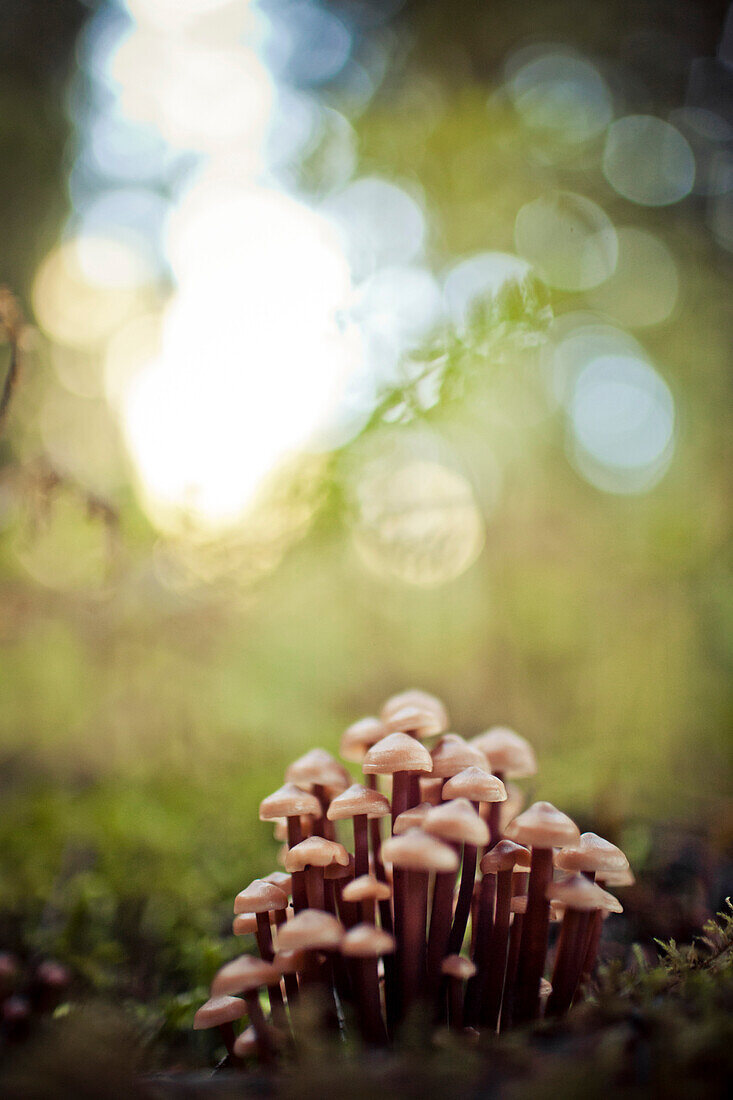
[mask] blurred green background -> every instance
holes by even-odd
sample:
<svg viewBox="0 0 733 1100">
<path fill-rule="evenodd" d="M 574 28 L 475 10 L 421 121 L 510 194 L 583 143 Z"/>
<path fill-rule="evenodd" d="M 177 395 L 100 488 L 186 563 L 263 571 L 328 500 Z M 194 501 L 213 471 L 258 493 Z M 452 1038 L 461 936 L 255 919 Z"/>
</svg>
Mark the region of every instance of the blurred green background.
<svg viewBox="0 0 733 1100">
<path fill-rule="evenodd" d="M 333 181 L 335 123 L 288 163 L 288 182 L 302 196 L 319 201 L 352 178 L 381 175 L 420 197 L 429 225 L 424 264 L 435 273 L 484 250 L 514 253 L 516 213 L 552 188 L 580 194 L 600 205 L 614 225 L 652 232 L 673 257 L 680 286 L 674 307 L 659 323 L 630 329 L 674 399 L 674 452 L 661 478 L 642 492 L 604 491 L 574 463 L 567 407 L 548 396 L 548 378 L 564 317 L 593 310 L 598 324 L 618 324 L 607 301 L 531 277 L 479 303 L 464 327 L 448 321 L 415 340 L 406 369 L 382 381 L 372 411 L 350 438 L 285 472 L 260 514 L 236 530 L 195 539 L 161 526 L 147 505 L 110 404 L 87 381 L 104 373 L 104 348 L 63 345 L 43 323 L 24 334 L 23 370 L 0 440 L 0 932 L 7 947 L 59 955 L 95 988 L 184 1014 L 222 952 L 232 895 L 253 876 L 274 869 L 277 847 L 256 811 L 290 759 L 317 744 L 333 750 L 344 727 L 405 686 L 421 686 L 445 699 L 456 731 L 472 735 L 493 724 L 510 724 L 535 744 L 541 768 L 532 791 L 624 841 L 633 862 L 643 865 L 659 822 L 711 836 L 716 852 L 730 844 L 733 594 L 729 581 L 731 434 L 730 408 L 730 191 L 688 194 L 678 203 L 645 206 L 617 192 L 602 169 L 604 131 L 569 145 L 552 124 L 530 126 L 506 88 L 507 59 L 547 41 L 591 59 L 611 90 L 615 114 L 668 116 L 700 93 L 698 58 L 711 62 L 724 38 L 725 4 L 426 4 L 325 7 L 352 29 L 352 53 L 374 85 L 367 96 L 359 72 L 309 85 L 308 94 L 351 127 L 354 160 L 342 181 Z M 108 5 L 7 0 L 0 40 L 0 195 L 3 213 L 0 278 L 15 290 L 32 326 L 39 265 L 74 220 L 86 113 L 95 102 L 87 42 Z M 437 487 L 434 502 L 417 493 L 425 523 L 400 531 L 399 515 L 411 507 L 409 488 L 388 485 L 404 455 L 443 466 L 471 488 Z M 375 535 L 359 489 L 359 474 L 376 455 L 386 464 L 386 519 Z M 721 82 L 703 80 L 704 110 L 729 125 L 715 141 L 730 156 L 731 100 L 723 62 Z M 135 309 L 158 311 L 170 292 L 171 274 L 162 267 Z M 64 431 L 47 430 L 47 409 L 56 401 L 70 410 Z M 459 568 L 464 521 L 481 527 L 474 549 Z M 289 5 L 262 5 L 288 26 Z M 181 185 L 170 183 L 164 199 L 175 206 Z M 114 477 L 92 476 L 109 460 Z M 378 81 L 368 66 L 383 59 Z"/>
</svg>

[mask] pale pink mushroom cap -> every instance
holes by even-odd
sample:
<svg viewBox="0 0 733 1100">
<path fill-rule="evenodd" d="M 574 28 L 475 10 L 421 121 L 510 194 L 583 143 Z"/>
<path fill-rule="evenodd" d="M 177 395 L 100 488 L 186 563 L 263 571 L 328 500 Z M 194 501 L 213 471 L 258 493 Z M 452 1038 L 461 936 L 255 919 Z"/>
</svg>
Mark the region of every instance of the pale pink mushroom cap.
<svg viewBox="0 0 733 1100">
<path fill-rule="evenodd" d="M 393 953 L 395 949 L 395 941 L 393 936 L 385 931 L 367 923 L 360 923 L 349 930 L 344 937 L 341 944 L 341 951 L 343 955 L 351 957 L 366 958 L 374 957 Z"/>
<path fill-rule="evenodd" d="M 342 757 L 347 760 L 358 763 L 362 760 L 365 753 L 370 746 L 383 738 L 388 732 L 381 720 L 375 717 L 366 717 L 348 727 L 341 738 L 339 751 Z"/>
<path fill-rule="evenodd" d="M 446 733 L 438 742 L 431 751 L 431 756 L 433 765 L 432 775 L 436 777 L 449 778 L 469 767 L 483 768 L 488 773 L 489 766 L 485 755 L 459 735 L 452 733 Z"/>
<path fill-rule="evenodd" d="M 483 856 L 480 865 L 481 874 L 496 874 L 510 870 L 517 866 L 528 870 L 530 866 L 530 853 L 528 849 L 509 840 L 503 839 Z"/>
<path fill-rule="evenodd" d="M 390 813 L 390 803 L 385 796 L 360 784 L 354 783 L 331 801 L 327 813 L 328 820 L 341 820 L 364 815 L 371 819 L 385 816 Z"/>
<path fill-rule="evenodd" d="M 249 1013 L 246 1002 L 240 998 L 226 995 L 209 998 L 195 1013 L 193 1025 L 194 1030 L 203 1030 L 229 1023 L 241 1018 Z"/>
<path fill-rule="evenodd" d="M 484 768 L 477 766 L 469 766 L 455 774 L 446 781 L 443 790 L 443 797 L 449 799 L 462 797 L 474 802 L 505 802 L 507 798 L 507 791 L 503 782 Z"/>
<path fill-rule="evenodd" d="M 555 865 L 561 869 L 571 871 L 619 872 L 627 869 L 629 865 L 627 857 L 617 846 L 591 832 L 587 832 L 581 835 L 579 842 L 576 846 L 564 848 L 555 855 Z"/>
<path fill-rule="evenodd" d="M 503 727 L 494 727 L 489 730 L 471 739 L 470 744 L 485 754 L 488 759 L 491 772 L 499 772 L 509 778 L 522 778 L 537 774 L 537 765 L 534 752 L 528 741 L 510 729 Z"/>
<path fill-rule="evenodd" d="M 339 947 L 344 935 L 344 929 L 340 922 L 330 914 L 315 909 L 307 909 L 302 911 L 280 928 L 278 942 L 279 948 L 283 950 L 331 950 Z"/>
<path fill-rule="evenodd" d="M 456 954 L 445 956 L 441 964 L 441 971 L 444 975 L 464 981 L 473 977 L 476 973 L 476 967 L 473 962 L 466 958 Z"/>
<path fill-rule="evenodd" d="M 342 866 L 348 866 L 349 860 L 349 855 L 344 846 L 337 842 L 318 836 L 312 836 L 302 841 L 290 848 L 285 857 L 285 870 L 290 873 L 304 870 L 307 866 L 326 867 L 336 863 Z"/>
<path fill-rule="evenodd" d="M 547 849 L 572 845 L 578 842 L 580 836 L 578 828 L 571 819 L 548 802 L 541 801 L 535 803 L 513 821 L 508 824 L 505 831 L 507 838 L 528 846 Z"/>
<path fill-rule="evenodd" d="M 450 847 L 418 828 L 414 828 L 399 836 L 394 836 L 384 841 L 381 847 L 381 854 L 383 861 L 401 869 L 425 872 L 445 872 L 457 870 L 459 861 L 457 853 Z"/>
<path fill-rule="evenodd" d="M 358 877 L 344 886 L 342 895 L 345 902 L 359 902 L 367 900 L 386 900 L 391 897 L 392 891 L 388 884 L 380 881 L 371 875 L 367 874 Z"/>
<path fill-rule="evenodd" d="M 292 783 L 288 782 L 260 803 L 259 812 L 260 820 L 269 821 L 302 815 L 311 816 L 321 816 L 321 804 L 315 796 Z"/>
<path fill-rule="evenodd" d="M 428 812 L 432 807 L 429 803 L 423 802 L 400 813 L 395 820 L 393 827 L 393 835 L 401 835 L 411 828 L 421 827 Z"/>
<path fill-rule="evenodd" d="M 263 913 L 286 908 L 288 903 L 287 894 L 277 886 L 263 880 L 256 879 L 235 897 L 234 910 L 235 914 L 255 913 Z"/>
<path fill-rule="evenodd" d="M 468 800 L 464 798 L 459 798 L 429 809 L 424 818 L 422 824 L 424 831 L 443 840 L 473 845 L 477 847 L 487 845 L 489 838 L 489 829 Z"/>
<path fill-rule="evenodd" d="M 432 772 L 432 762 L 430 754 L 420 742 L 404 733 L 398 732 L 389 735 L 371 747 L 364 756 L 363 771 L 367 774 L 393 774 L 399 772 Z"/>
<path fill-rule="evenodd" d="M 440 733 L 447 729 L 449 724 L 448 715 L 444 704 L 435 696 L 418 689 L 411 689 L 393 696 L 388 699 L 383 706 L 380 715 L 383 722 L 387 722 L 399 712 L 409 707 L 420 711 L 435 729 L 434 733 Z"/>
<path fill-rule="evenodd" d="M 263 986 L 277 984 L 279 977 L 276 970 L 268 963 L 251 955 L 243 955 L 231 961 L 221 968 L 215 976 L 211 986 L 211 993 L 212 997 L 230 994 L 247 993 Z"/>
<path fill-rule="evenodd" d="M 309 788 L 318 785 L 340 792 L 348 787 L 351 781 L 351 776 L 339 761 L 331 754 L 321 748 L 314 748 L 289 765 L 285 773 L 286 782 L 294 783 L 300 787 Z"/>
<path fill-rule="evenodd" d="M 244 913 L 235 916 L 232 925 L 232 931 L 234 935 L 244 935 L 257 933 L 257 919 L 255 913 Z"/>
<path fill-rule="evenodd" d="M 561 881 L 550 883 L 546 891 L 546 895 L 549 900 L 554 901 L 567 908 L 576 910 L 585 911 L 600 909 L 610 912 L 619 913 L 623 912 L 623 908 L 616 898 L 596 884 L 591 882 L 581 874 L 573 874 Z"/>
</svg>

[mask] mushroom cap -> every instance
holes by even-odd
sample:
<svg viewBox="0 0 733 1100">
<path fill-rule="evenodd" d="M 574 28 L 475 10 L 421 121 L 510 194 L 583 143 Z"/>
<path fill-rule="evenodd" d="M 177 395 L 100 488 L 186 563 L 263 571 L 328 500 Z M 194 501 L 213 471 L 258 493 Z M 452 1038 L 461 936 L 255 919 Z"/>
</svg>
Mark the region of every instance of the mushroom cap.
<svg viewBox="0 0 733 1100">
<path fill-rule="evenodd" d="M 598 871 L 595 877 L 607 886 L 615 888 L 621 888 L 633 886 L 636 881 L 632 869 L 628 866 L 618 871 Z"/>
<path fill-rule="evenodd" d="M 510 905 L 511 911 L 513 914 L 520 915 L 526 914 L 527 906 L 528 902 L 526 894 L 520 894 L 512 897 Z"/>
<path fill-rule="evenodd" d="M 358 815 L 365 815 L 371 819 L 385 816 L 390 813 L 390 804 L 387 798 L 379 792 L 368 788 L 355 782 L 332 800 L 327 811 L 328 820 L 340 820 L 354 817 Z"/>
<path fill-rule="evenodd" d="M 432 805 L 439 805 L 442 800 L 443 784 L 444 782 L 442 778 L 438 778 L 420 777 L 419 782 L 421 803 L 428 803 Z"/>
<path fill-rule="evenodd" d="M 481 858 L 480 869 L 483 874 L 495 874 L 512 869 L 518 865 L 529 870 L 530 862 L 530 853 L 528 849 L 510 840 L 502 839 L 489 851 Z"/>
<path fill-rule="evenodd" d="M 389 721 L 397 712 L 407 707 L 417 708 L 432 716 L 433 722 L 440 727 L 434 731 L 438 733 L 448 729 L 448 716 L 444 704 L 435 696 L 418 689 L 411 689 L 392 696 L 385 702 L 379 714 L 383 722 Z"/>
<path fill-rule="evenodd" d="M 541 801 L 535 803 L 518 817 L 507 825 L 505 832 L 507 837 L 521 844 L 539 848 L 563 847 L 577 843 L 580 835 L 577 827 L 571 819 L 548 802 Z"/>
<path fill-rule="evenodd" d="M 251 1024 L 239 1034 L 234 1041 L 233 1048 L 234 1055 L 238 1058 L 244 1059 L 258 1052 L 258 1037 L 255 1029 Z M 282 1031 L 267 1022 L 266 1027 L 266 1033 L 273 1046 L 278 1047 L 283 1046 L 284 1038 Z"/>
<path fill-rule="evenodd" d="M 470 743 L 486 755 L 492 772 L 500 772 L 508 778 L 522 778 L 537 774 L 537 765 L 534 752 L 528 741 L 510 729 L 496 726 L 471 739 Z"/>
<path fill-rule="evenodd" d="M 284 871 L 275 871 L 263 877 L 261 881 L 272 883 L 280 888 L 289 897 L 292 892 L 292 876 Z"/>
<path fill-rule="evenodd" d="M 615 845 L 592 832 L 586 832 L 581 835 L 577 846 L 564 848 L 555 856 L 555 865 L 561 869 L 571 871 L 623 871 L 629 866 L 628 860 L 622 851 Z"/>
<path fill-rule="evenodd" d="M 338 880 L 342 879 L 353 878 L 354 874 L 355 861 L 354 856 L 347 852 L 348 861 L 345 865 L 335 862 L 324 868 L 324 879 L 329 880 Z"/>
<path fill-rule="evenodd" d="M 301 787 L 308 788 L 318 785 L 339 791 L 346 789 L 351 781 L 351 776 L 343 766 L 332 754 L 321 748 L 314 748 L 299 758 L 288 766 L 285 773 L 286 782 L 294 783 Z"/>
<path fill-rule="evenodd" d="M 504 802 L 507 798 L 507 791 L 503 782 L 484 768 L 477 765 L 471 765 L 456 773 L 447 780 L 443 788 L 443 797 L 449 799 L 462 797 L 474 802 Z"/>
<path fill-rule="evenodd" d="M 380 881 L 370 874 L 360 876 L 347 884 L 343 889 L 342 896 L 345 902 L 359 902 L 365 900 L 385 900 L 391 897 L 392 891 L 388 884 Z"/>
<path fill-rule="evenodd" d="M 413 828 L 399 836 L 394 836 L 384 841 L 381 847 L 381 855 L 384 862 L 406 870 L 446 872 L 456 870 L 459 862 L 457 853 L 450 847 L 418 828 Z"/>
<path fill-rule="evenodd" d="M 303 951 L 291 949 L 289 950 L 278 950 L 275 954 L 272 963 L 273 967 L 281 974 L 291 974 L 303 969 L 305 962 L 305 955 Z"/>
<path fill-rule="evenodd" d="M 257 933 L 257 923 L 256 914 L 252 912 L 236 915 L 233 920 L 232 931 L 234 935 L 244 935 Z"/>
<path fill-rule="evenodd" d="M 248 1009 L 245 1001 L 240 998 L 226 995 L 209 998 L 196 1012 L 193 1023 L 193 1030 L 202 1030 L 232 1022 L 248 1014 Z"/>
<path fill-rule="evenodd" d="M 285 870 L 290 873 L 303 870 L 309 866 L 325 867 L 337 862 L 342 866 L 348 866 L 348 854 L 344 846 L 337 842 L 316 835 L 309 837 L 290 848 L 285 858 Z"/>
<path fill-rule="evenodd" d="M 376 717 L 366 717 L 349 726 L 341 737 L 339 750 L 342 757 L 347 760 L 360 763 L 368 747 L 384 737 L 388 732 L 381 720 Z"/>
<path fill-rule="evenodd" d="M 414 738 L 402 732 L 395 732 L 385 737 L 370 748 L 365 755 L 362 767 L 365 774 L 393 774 L 397 772 L 432 772 L 432 761 L 429 752 Z"/>
<path fill-rule="evenodd" d="M 341 945 L 341 951 L 344 956 L 367 958 L 393 953 L 395 949 L 395 941 L 393 936 L 387 932 L 368 923 L 359 923 L 350 929 L 343 938 Z"/>
<path fill-rule="evenodd" d="M 344 936 L 344 929 L 340 922 L 329 913 L 311 909 L 303 910 L 282 926 L 279 932 L 278 945 L 281 950 L 326 950 L 338 948 Z"/>
<path fill-rule="evenodd" d="M 552 992 L 552 985 L 546 978 L 540 978 L 539 995 L 541 1000 L 547 1000 Z"/>
<path fill-rule="evenodd" d="M 461 980 L 467 980 L 473 977 L 476 973 L 476 966 L 468 959 L 462 956 L 455 954 L 445 956 L 441 964 L 441 971 L 444 975 Z"/>
<path fill-rule="evenodd" d="M 445 840 L 478 846 L 486 845 L 489 840 L 489 829 L 468 800 L 464 798 L 459 798 L 432 808 L 426 813 L 422 823 L 424 831 Z"/>
<path fill-rule="evenodd" d="M 288 782 L 272 794 L 268 796 L 260 803 L 259 816 L 261 821 L 272 821 L 280 818 L 297 816 L 301 815 L 316 816 L 321 816 L 321 805 L 315 796 L 292 783 Z"/>
<path fill-rule="evenodd" d="M 561 881 L 549 883 L 545 894 L 549 900 L 558 902 L 566 908 L 583 911 L 599 909 L 618 913 L 623 912 L 623 908 L 617 899 L 596 884 L 591 882 L 581 874 L 573 874 Z"/>
<path fill-rule="evenodd" d="M 432 710 L 420 706 L 408 704 L 398 709 L 388 718 L 383 721 L 387 732 L 408 732 L 419 739 L 430 737 L 442 732 L 445 728 L 440 717 Z"/>
<path fill-rule="evenodd" d="M 251 955 L 242 955 L 223 966 L 214 977 L 211 987 L 211 993 L 212 997 L 229 994 L 246 993 L 266 985 L 275 985 L 280 981 L 276 969 L 268 963 Z"/>
<path fill-rule="evenodd" d="M 488 772 L 488 762 L 485 755 L 459 735 L 454 733 L 446 733 L 431 750 L 431 756 L 433 765 L 432 772 L 433 777 L 449 778 L 469 767 L 482 768 Z"/>
<path fill-rule="evenodd" d="M 255 913 L 263 913 L 286 908 L 288 903 L 287 894 L 277 886 L 272 883 L 256 878 L 251 884 L 237 895 L 234 902 L 234 914 Z"/>
<path fill-rule="evenodd" d="M 401 835 L 410 828 L 421 827 L 427 813 L 432 808 L 429 803 L 423 802 L 400 813 L 395 820 L 393 827 L 393 835 Z"/>
</svg>

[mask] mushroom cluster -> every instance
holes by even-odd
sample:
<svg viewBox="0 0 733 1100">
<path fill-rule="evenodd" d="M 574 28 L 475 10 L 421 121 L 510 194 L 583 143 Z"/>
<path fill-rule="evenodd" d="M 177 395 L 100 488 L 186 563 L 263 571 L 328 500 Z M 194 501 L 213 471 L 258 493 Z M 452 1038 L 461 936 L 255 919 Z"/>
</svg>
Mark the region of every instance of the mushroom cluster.
<svg viewBox="0 0 733 1100">
<path fill-rule="evenodd" d="M 346 729 L 339 748 L 345 761 L 361 765 L 365 783 L 356 783 L 343 765 L 323 749 L 314 749 L 288 767 L 283 786 L 260 803 L 260 820 L 274 823 L 284 869 L 252 883 L 235 897 L 233 932 L 255 937 L 259 958 L 247 953 L 222 967 L 213 980 L 210 999 L 196 1013 L 194 1028 L 219 1027 L 233 1066 L 252 1056 L 266 1064 L 297 1045 L 306 1018 L 343 1034 L 354 1028 L 364 1044 L 381 1047 L 393 1041 L 410 1012 L 420 1011 L 436 1025 L 470 1033 L 497 1031 L 568 1011 L 593 973 L 604 919 L 623 908 L 599 883 L 621 887 L 634 881 L 626 857 L 616 846 L 592 833 L 581 834 L 572 820 L 548 802 L 537 802 L 523 812 L 523 792 L 512 782 L 536 773 L 535 754 L 525 738 L 499 726 L 468 740 L 448 731 L 448 715 L 440 700 L 415 689 L 388 699 L 378 717 L 365 718 Z M 554 946 L 548 951 L 551 921 L 560 923 Z M 237 1036 L 233 1024 L 246 1016 L 249 1025 Z"/>
</svg>

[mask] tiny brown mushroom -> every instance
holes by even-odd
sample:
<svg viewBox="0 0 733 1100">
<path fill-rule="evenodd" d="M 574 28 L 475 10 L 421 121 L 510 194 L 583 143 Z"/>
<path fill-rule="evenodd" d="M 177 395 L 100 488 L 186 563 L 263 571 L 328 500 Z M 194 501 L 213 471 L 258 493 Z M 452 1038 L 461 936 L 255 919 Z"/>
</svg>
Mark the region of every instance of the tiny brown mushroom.
<svg viewBox="0 0 733 1100">
<path fill-rule="evenodd" d="M 382 846 L 382 857 L 385 863 L 391 863 L 399 874 L 394 883 L 400 881 L 404 888 L 403 905 L 395 908 L 395 925 L 398 948 L 397 958 L 401 979 L 401 1012 L 405 1013 L 422 990 L 426 964 L 426 926 L 429 877 L 432 872 L 455 872 L 458 865 L 458 857 L 454 849 L 419 829 L 415 828 L 384 842 Z"/>
<path fill-rule="evenodd" d="M 287 819 L 288 847 L 292 847 L 303 840 L 303 833 L 301 823 L 301 816 L 307 816 L 316 819 L 322 812 L 321 805 L 318 799 L 311 793 L 303 790 L 292 783 L 287 783 L 261 802 L 259 810 L 260 821 L 272 821 L 283 817 Z M 303 873 L 298 873 L 292 876 L 293 903 L 296 912 L 307 907 L 305 881 Z"/>
<path fill-rule="evenodd" d="M 388 732 L 381 720 L 375 717 L 366 717 L 349 726 L 342 736 L 339 750 L 342 757 L 351 762 L 360 763 L 369 747 L 386 736 Z"/>
<path fill-rule="evenodd" d="M 235 914 L 254 914 L 256 918 L 256 934 L 258 947 L 262 960 L 271 963 L 274 953 L 270 924 L 270 914 L 278 910 L 283 911 L 287 909 L 287 894 L 277 886 L 263 880 L 254 880 L 247 888 L 239 893 L 235 899 L 234 906 Z M 285 1016 L 281 989 L 279 979 L 274 985 L 267 987 L 273 1019 L 279 1027 L 287 1028 L 287 1020 Z"/>
<path fill-rule="evenodd" d="M 463 1031 L 463 1007 L 464 1003 L 463 992 L 463 983 L 474 977 L 476 970 L 475 965 L 469 960 L 457 954 L 453 954 L 446 957 L 441 964 L 441 973 L 448 978 L 449 1023 L 453 1030 Z"/>
<path fill-rule="evenodd" d="M 375 909 L 377 901 L 385 901 L 391 897 L 392 892 L 388 884 L 381 882 L 371 875 L 367 874 L 359 877 L 348 883 L 343 889 L 343 897 L 346 902 L 359 904 L 361 911 L 361 922 L 374 925 L 376 913 Z"/>
<path fill-rule="evenodd" d="M 353 784 L 332 800 L 327 812 L 328 819 L 332 821 L 348 819 L 352 819 L 354 836 L 355 873 L 357 877 L 368 874 L 369 866 L 368 823 L 369 819 L 380 818 L 390 814 L 390 805 L 385 796 L 376 791 L 359 784 Z"/>
<path fill-rule="evenodd" d="M 302 841 L 290 849 L 285 859 L 285 870 L 292 874 L 301 871 L 305 873 L 308 902 L 312 908 L 326 910 L 324 883 L 324 868 L 334 863 L 344 866 L 349 865 L 349 856 L 344 846 L 337 842 L 318 835 L 314 835 Z"/>
<path fill-rule="evenodd" d="M 536 802 L 507 827 L 507 837 L 532 849 L 528 894 L 527 910 L 523 925 L 514 1010 L 516 1023 L 536 1018 L 539 1011 L 539 987 L 543 972 L 548 940 L 549 916 L 549 900 L 545 894 L 553 874 L 553 848 L 572 845 L 579 840 L 579 830 L 569 817 L 547 802 Z"/>
<path fill-rule="evenodd" d="M 326 817 L 326 813 L 330 797 L 346 789 L 351 782 L 351 775 L 336 758 L 322 748 L 314 748 L 289 765 L 285 774 L 286 781 L 296 784 L 304 789 L 311 789 L 318 800 L 321 808 L 320 816 L 314 822 L 314 832 L 333 840 L 333 829 Z"/>
<path fill-rule="evenodd" d="M 387 1042 L 387 1034 L 381 1010 L 377 961 L 379 956 L 390 955 L 394 952 L 395 942 L 391 935 L 368 922 L 357 925 L 346 933 L 341 944 L 341 953 L 350 960 L 356 996 L 355 1004 L 363 1038 L 368 1043 L 381 1046 Z"/>
<path fill-rule="evenodd" d="M 214 1027 L 218 1028 L 228 1054 L 231 1058 L 235 1057 L 235 1037 L 233 1022 L 248 1014 L 247 1002 L 238 997 L 224 995 L 210 998 L 195 1013 L 193 1024 L 193 1030 L 207 1030 Z"/>
<path fill-rule="evenodd" d="M 563 1014 L 570 1006 L 580 979 L 586 957 L 588 924 L 583 919 L 584 914 L 605 911 L 621 912 L 622 908 L 615 898 L 580 874 L 573 874 L 559 882 L 551 882 L 547 888 L 547 898 L 563 906 L 565 910 L 552 980 L 553 992 L 547 1003 L 546 1013 L 549 1017 Z"/>
<path fill-rule="evenodd" d="M 412 689 L 390 697 L 384 704 L 380 713 L 381 719 L 386 725 L 395 719 L 399 722 L 418 722 L 418 726 L 391 726 L 395 730 L 416 730 L 414 736 L 430 736 L 436 733 L 440 733 L 447 729 L 449 723 L 447 711 L 443 703 L 435 696 L 417 689 Z M 404 712 L 409 709 L 414 713 L 408 717 Z"/>
<path fill-rule="evenodd" d="M 421 827 L 424 819 L 428 811 L 432 808 L 429 803 L 423 802 L 404 811 L 395 819 L 393 827 L 393 835 L 401 835 L 411 828 Z"/>
<path fill-rule="evenodd" d="M 268 962 L 246 955 L 233 960 L 220 969 L 215 976 L 211 988 L 212 998 L 218 996 L 242 994 L 246 1003 L 250 1021 L 256 1033 L 258 1058 L 265 1064 L 271 1063 L 274 1055 L 274 1050 L 269 1032 L 259 1001 L 258 991 L 261 987 L 279 984 L 279 976 L 276 969 Z"/>
<path fill-rule="evenodd" d="M 472 739 L 470 743 L 484 753 L 488 759 L 491 771 L 502 780 L 528 777 L 537 773 L 537 765 L 535 755 L 531 745 L 522 737 L 506 727 L 494 727 Z M 490 808 L 489 823 L 492 845 L 501 838 L 502 824 L 502 812 L 499 806 L 495 805 Z"/>
</svg>

